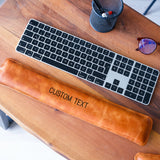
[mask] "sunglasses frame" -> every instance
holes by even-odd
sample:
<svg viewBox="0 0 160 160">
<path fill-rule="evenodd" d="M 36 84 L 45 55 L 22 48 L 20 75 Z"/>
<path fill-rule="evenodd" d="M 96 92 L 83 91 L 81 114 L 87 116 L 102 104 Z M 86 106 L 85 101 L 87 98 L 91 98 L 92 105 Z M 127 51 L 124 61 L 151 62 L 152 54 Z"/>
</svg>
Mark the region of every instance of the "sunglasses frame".
<svg viewBox="0 0 160 160">
<path fill-rule="evenodd" d="M 152 39 L 153 38 L 142 37 L 138 37 L 137 39 L 138 41 L 138 45 L 139 43 L 142 39 L 148 39 L 152 40 L 156 43 L 156 47 L 153 51 L 153 52 L 150 53 L 150 54 L 154 52 L 157 48 L 158 45 L 160 45 L 160 42 L 158 42 Z M 136 51 L 139 51 L 144 54 L 146 53 L 141 52 L 139 47 L 138 49 L 137 47 Z"/>
</svg>

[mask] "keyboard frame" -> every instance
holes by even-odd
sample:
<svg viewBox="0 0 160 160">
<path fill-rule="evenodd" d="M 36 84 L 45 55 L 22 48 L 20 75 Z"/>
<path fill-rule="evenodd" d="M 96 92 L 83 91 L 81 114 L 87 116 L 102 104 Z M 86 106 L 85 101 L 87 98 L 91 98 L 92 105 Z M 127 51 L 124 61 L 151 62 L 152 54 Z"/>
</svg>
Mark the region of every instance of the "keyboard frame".
<svg viewBox="0 0 160 160">
<path fill-rule="evenodd" d="M 57 28 L 44 23 L 38 20 L 34 19 L 30 19 L 26 26 L 20 39 L 16 47 L 16 50 L 17 52 L 22 54 L 35 60 L 39 62 L 41 62 L 48 65 L 52 67 L 54 67 L 61 70 L 74 76 L 75 76 L 80 79 L 85 80 L 88 82 L 103 88 L 104 89 L 109 90 L 120 95 L 130 99 L 141 104 L 145 105 L 149 105 L 150 102 L 154 92 L 155 88 L 156 87 L 159 76 L 159 70 L 156 69 L 138 61 L 125 56 L 115 52 L 109 49 L 105 48 L 101 46 L 91 42 L 79 37 L 64 31 Z M 18 51 L 17 48 L 19 45 L 20 41 L 21 41 L 25 31 L 26 31 L 27 27 L 32 20 L 36 21 L 45 25 L 46 27 L 46 25 L 52 28 L 56 28 L 55 29 L 72 36 L 75 38 L 79 38 L 81 40 L 85 40 L 83 41 L 88 42 L 92 45 L 95 45 L 104 49 L 104 50 L 108 50 L 109 52 L 113 52 L 115 55 L 111 64 L 111 66 L 112 68 L 113 64 L 113 63 L 115 59 L 116 55 L 119 55 L 126 58 L 130 60 L 133 60 L 134 62 L 133 67 L 132 65 L 132 70 L 129 72 L 133 73 L 132 71 L 134 68 L 135 63 L 137 62 L 148 67 L 152 68 L 154 70 L 158 71 L 158 75 L 156 80 L 155 82 L 154 80 L 155 84 L 153 88 L 153 92 L 152 90 L 151 96 L 148 103 L 146 104 L 142 102 L 140 102 L 135 99 L 133 99 L 125 95 L 124 96 L 124 91 L 123 94 L 121 94 L 116 91 L 114 91 L 105 87 L 104 88 L 105 82 L 102 87 L 101 85 L 95 83 L 95 82 L 88 81 L 87 79 L 84 79 L 80 77 L 77 75 L 71 73 L 62 69 L 45 62 L 43 62 L 41 58 L 41 60 L 39 60 L 31 56 L 29 56 L 25 54 Z M 130 76 L 128 77 L 131 77 L 131 73 Z M 43 55 L 41 56 L 46 56 L 44 55 Z M 111 69 L 110 67 L 110 71 Z M 125 88 L 124 90 L 126 90 Z"/>
</svg>

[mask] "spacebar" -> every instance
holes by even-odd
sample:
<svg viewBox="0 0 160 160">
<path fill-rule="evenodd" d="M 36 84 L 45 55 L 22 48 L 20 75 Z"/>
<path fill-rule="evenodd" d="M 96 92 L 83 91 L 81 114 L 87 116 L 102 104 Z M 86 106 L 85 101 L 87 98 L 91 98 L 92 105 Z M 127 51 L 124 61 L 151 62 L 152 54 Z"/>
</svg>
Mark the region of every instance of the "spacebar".
<svg viewBox="0 0 160 160">
<path fill-rule="evenodd" d="M 51 65 L 63 70 L 64 70 L 72 74 L 77 75 L 78 72 L 79 71 L 70 67 L 57 62 L 48 58 L 44 57 L 42 59 L 43 63 L 44 62 Z"/>
</svg>

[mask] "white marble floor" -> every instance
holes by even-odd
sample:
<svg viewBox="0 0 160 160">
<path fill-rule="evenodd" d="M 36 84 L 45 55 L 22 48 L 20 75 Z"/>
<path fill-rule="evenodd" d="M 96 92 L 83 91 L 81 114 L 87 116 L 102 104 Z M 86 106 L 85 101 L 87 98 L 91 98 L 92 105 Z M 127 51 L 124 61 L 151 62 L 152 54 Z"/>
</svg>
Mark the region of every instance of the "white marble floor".
<svg viewBox="0 0 160 160">
<path fill-rule="evenodd" d="M 0 159 L 3 160 L 32 160 L 36 159 L 43 160 L 66 160 L 62 156 L 52 150 L 35 137 L 31 135 L 31 134 L 27 132 L 19 126 L 16 124 L 14 122 L 8 130 L 4 130 L 0 128 Z M 124 0 L 125 3 L 137 11 L 142 14 L 149 5 L 150 4 L 152 0 Z M 157 0 L 146 16 L 148 18 L 152 21 L 158 25 L 160 25 L 160 0 Z M 2 1 L 4 1 L 5 0 L 0 0 L 0 6 L 2 5 Z"/>
</svg>

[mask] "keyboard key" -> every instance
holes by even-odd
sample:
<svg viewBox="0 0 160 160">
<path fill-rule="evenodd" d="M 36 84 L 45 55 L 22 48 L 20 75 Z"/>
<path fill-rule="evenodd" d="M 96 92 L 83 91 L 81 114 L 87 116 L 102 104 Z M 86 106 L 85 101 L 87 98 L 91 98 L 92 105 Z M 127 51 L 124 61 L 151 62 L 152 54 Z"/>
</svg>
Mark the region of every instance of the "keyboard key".
<svg viewBox="0 0 160 160">
<path fill-rule="evenodd" d="M 103 72 L 104 70 L 104 68 L 100 66 L 99 65 L 98 70 L 99 72 Z"/>
<path fill-rule="evenodd" d="M 125 68 L 125 64 L 123 63 L 121 63 L 120 66 L 121 68 Z"/>
<path fill-rule="evenodd" d="M 144 76 L 145 72 L 144 71 L 140 71 L 139 74 L 140 76 Z"/>
<path fill-rule="evenodd" d="M 104 64 L 104 61 L 99 61 L 99 65 L 102 66 L 104 66 L 105 62 Z"/>
<path fill-rule="evenodd" d="M 42 57 L 40 54 L 34 53 L 33 57 L 36 59 L 40 60 Z"/>
<path fill-rule="evenodd" d="M 87 80 L 92 81 L 90 82 L 94 82 L 95 77 L 94 77 L 90 75 L 88 75 Z"/>
<path fill-rule="evenodd" d="M 92 69 L 97 70 L 98 66 L 99 65 L 93 64 L 92 67 Z"/>
<path fill-rule="evenodd" d="M 110 57 L 114 58 L 115 54 L 116 53 L 110 52 L 109 55 Z"/>
<path fill-rule="evenodd" d="M 39 23 L 38 27 L 42 29 L 44 28 L 44 24 L 40 23 Z"/>
<path fill-rule="evenodd" d="M 43 56 L 42 61 L 51 65 L 59 68 L 66 71 L 75 75 L 77 75 L 78 71 L 78 70 L 75 69 L 70 67 L 57 62 L 46 57 L 44 57 Z"/>
<path fill-rule="evenodd" d="M 26 42 L 22 41 L 20 41 L 19 44 L 20 46 L 24 47 L 28 44 Z"/>
<path fill-rule="evenodd" d="M 97 78 L 95 79 L 95 83 L 101 86 L 103 86 L 104 82 L 104 81 Z"/>
<path fill-rule="evenodd" d="M 62 60 L 62 57 L 61 56 L 57 56 L 56 60 L 59 62 L 63 61 Z M 73 64 L 69 64 L 69 66 L 73 66 L 75 64 L 71 65 Z M 73 63 L 73 62 L 72 61 L 72 63 Z"/>
<path fill-rule="evenodd" d="M 135 81 L 131 79 L 130 78 L 129 83 L 130 85 L 134 85 L 134 83 Z"/>
<path fill-rule="evenodd" d="M 38 24 L 38 22 L 34 20 L 30 20 L 30 22 L 29 23 L 35 26 L 39 25 Z"/>
<path fill-rule="evenodd" d="M 29 50 L 28 49 L 25 53 L 26 55 L 31 56 L 32 56 L 33 52 Z"/>
<path fill-rule="evenodd" d="M 112 61 L 113 59 L 106 56 L 105 55 L 104 61 L 109 62 L 107 63 L 112 63 Z"/>
<path fill-rule="evenodd" d="M 34 39 L 38 39 L 39 37 L 39 35 L 38 34 L 34 34 L 33 37 Z"/>
<path fill-rule="evenodd" d="M 38 33 L 39 29 L 36 27 L 34 27 L 33 32 Z"/>
<path fill-rule="evenodd" d="M 128 64 L 132 66 L 134 63 L 134 61 L 133 60 L 129 60 L 128 63 Z"/>
<path fill-rule="evenodd" d="M 112 85 L 111 88 L 111 90 L 116 91 L 117 90 L 117 86 L 116 85 Z"/>
<path fill-rule="evenodd" d="M 100 54 L 98 54 L 98 58 L 101 59 L 105 58 L 104 57 L 104 55 Z"/>
<path fill-rule="evenodd" d="M 140 87 L 140 83 L 138 82 L 136 82 L 135 85 L 136 87 Z"/>
<path fill-rule="evenodd" d="M 139 93 L 139 95 L 143 96 L 145 92 L 142 90 L 140 90 Z"/>
<path fill-rule="evenodd" d="M 149 79 L 151 76 L 152 75 L 147 73 L 146 72 L 145 77 Z"/>
<path fill-rule="evenodd" d="M 33 45 L 37 45 L 38 43 L 38 41 L 37 40 L 33 40 L 32 43 Z"/>
<path fill-rule="evenodd" d="M 148 86 L 147 91 L 151 93 L 153 90 L 153 88 L 149 87 Z"/>
<path fill-rule="evenodd" d="M 145 90 L 147 86 L 143 84 L 141 85 L 141 89 Z"/>
<path fill-rule="evenodd" d="M 86 71 L 86 67 L 85 66 L 81 66 L 81 71 L 85 72 Z"/>
<path fill-rule="evenodd" d="M 120 61 L 122 58 L 122 56 L 118 55 L 117 54 L 116 59 Z"/>
<path fill-rule="evenodd" d="M 141 70 L 146 71 L 147 67 L 145 65 L 141 65 Z"/>
<path fill-rule="evenodd" d="M 132 79 L 136 79 L 137 75 L 133 74 L 131 76 Z"/>
<path fill-rule="evenodd" d="M 154 87 L 155 83 L 152 81 L 150 81 L 149 84 L 151 87 Z"/>
<path fill-rule="evenodd" d="M 128 59 L 125 57 L 123 57 L 122 60 L 123 63 L 127 63 Z"/>
<path fill-rule="evenodd" d="M 92 45 L 91 48 L 92 50 L 96 50 L 97 48 L 97 46 L 96 45 Z"/>
<path fill-rule="evenodd" d="M 127 71 L 131 71 L 132 67 L 128 65 L 127 64 L 126 69 Z"/>
<path fill-rule="evenodd" d="M 57 30 L 56 33 L 56 35 L 61 36 L 62 32 L 59 30 Z"/>
<path fill-rule="evenodd" d="M 153 76 L 152 75 L 151 80 L 156 81 L 157 77 Z"/>
<path fill-rule="evenodd" d="M 33 35 L 33 32 L 26 30 L 25 30 L 24 34 L 30 37 L 34 36 Z"/>
<path fill-rule="evenodd" d="M 38 53 L 42 55 L 43 53 L 44 55 L 45 50 L 41 49 L 39 49 Z"/>
<path fill-rule="evenodd" d="M 94 76 L 100 79 L 105 80 L 106 79 L 106 75 L 103 74 L 96 71 L 94 71 L 93 73 L 93 77 Z"/>
<path fill-rule="evenodd" d="M 92 63 L 88 62 L 86 64 L 87 67 L 91 67 Z"/>
<path fill-rule="evenodd" d="M 151 94 L 147 92 L 146 91 L 143 101 L 143 103 L 148 104 L 149 101 L 151 97 Z"/>
<path fill-rule="evenodd" d="M 117 91 L 118 93 L 122 94 L 123 92 L 123 88 L 121 88 L 119 87 Z"/>
<path fill-rule="evenodd" d="M 143 81 L 144 84 L 148 84 L 149 80 L 145 79 Z"/>
<path fill-rule="evenodd" d="M 148 73 L 152 73 L 153 69 L 149 67 L 148 66 L 147 71 Z"/>
<path fill-rule="evenodd" d="M 127 90 L 131 91 L 133 87 L 130 85 L 128 85 L 127 88 Z"/>
<path fill-rule="evenodd" d="M 84 79 L 86 79 L 87 75 L 87 74 L 81 71 L 78 73 L 78 76 Z"/>
<path fill-rule="evenodd" d="M 114 78 L 113 84 L 118 86 L 120 82 L 119 80 L 115 79 Z"/>
<path fill-rule="evenodd" d="M 143 78 L 139 76 L 137 77 L 137 81 L 142 82 L 142 80 Z"/>
<path fill-rule="evenodd" d="M 45 31 L 43 30 L 39 30 L 39 34 L 42 35 L 44 35 Z"/>
<path fill-rule="evenodd" d="M 157 76 L 159 72 L 156 70 L 155 70 L 152 72 L 154 73 L 152 74 Z"/>
<path fill-rule="evenodd" d="M 93 70 L 89 68 L 88 68 L 86 72 L 86 73 L 91 74 L 92 74 L 92 72 Z"/>
<path fill-rule="evenodd" d="M 66 64 L 70 61 L 68 59 L 64 59 L 63 58 L 62 63 Z M 80 69 L 78 68 L 74 67 L 77 69 Z"/>
<path fill-rule="evenodd" d="M 84 53 L 82 53 L 81 56 L 81 58 L 85 59 L 87 55 Z"/>
<path fill-rule="evenodd" d="M 67 38 L 71 41 L 75 38 L 71 35 L 70 34 Z"/>
<path fill-rule="evenodd" d="M 27 27 L 28 30 L 32 30 L 33 28 L 33 26 L 29 25 Z"/>
<path fill-rule="evenodd" d="M 26 41 L 27 42 L 29 43 L 33 40 L 31 38 L 24 35 L 22 36 L 22 40 Z"/>
<path fill-rule="evenodd" d="M 139 89 L 135 87 L 134 86 L 133 91 L 134 93 L 138 93 Z"/>
<path fill-rule="evenodd" d="M 109 53 L 109 51 L 108 50 L 104 50 L 103 53 L 104 55 L 108 55 Z"/>
<path fill-rule="evenodd" d="M 79 41 L 79 39 L 75 37 L 73 41 L 76 43 L 80 42 Z M 64 38 L 66 38 L 65 36 Z"/>
<path fill-rule="evenodd" d="M 112 71 L 115 71 L 116 72 L 118 68 L 119 67 L 113 66 L 112 67 Z"/>
<path fill-rule="evenodd" d="M 49 57 L 51 53 L 47 51 L 46 51 L 44 55 L 48 57 Z"/>
<path fill-rule="evenodd" d="M 55 59 L 56 57 L 56 55 L 55 54 L 51 54 L 51 59 Z"/>
<path fill-rule="evenodd" d="M 137 62 L 136 62 L 135 66 L 136 68 L 140 68 L 141 64 Z"/>
<path fill-rule="evenodd" d="M 137 96 L 137 100 L 140 102 L 142 102 L 143 97 L 141 96 Z"/>
<path fill-rule="evenodd" d="M 125 91 L 124 95 L 133 99 L 137 98 L 136 97 L 136 94 L 129 91 Z"/>
<path fill-rule="evenodd" d="M 92 52 L 92 56 L 97 57 L 98 53 L 96 52 Z"/>
<path fill-rule="evenodd" d="M 90 48 L 91 47 L 91 43 L 88 42 L 84 45 L 88 48 Z"/>
<path fill-rule="evenodd" d="M 130 73 L 131 72 L 125 71 L 124 74 L 127 78 L 128 77 Z"/>
<path fill-rule="evenodd" d="M 39 48 L 35 46 L 34 46 L 32 50 L 35 52 L 37 52 Z"/>
<path fill-rule="evenodd" d="M 114 63 L 114 65 L 118 66 L 120 63 L 119 61 L 115 60 Z"/>
<path fill-rule="evenodd" d="M 49 26 L 45 26 L 44 29 L 44 30 L 49 31 L 50 29 L 50 27 Z"/>
<path fill-rule="evenodd" d="M 16 50 L 22 53 L 24 53 L 26 49 L 22 47 L 18 46 L 17 46 Z"/>
<path fill-rule="evenodd" d="M 123 69 L 119 68 L 118 71 L 118 73 L 123 74 Z"/>
<path fill-rule="evenodd" d="M 100 53 L 104 52 L 103 51 L 103 48 L 99 47 L 98 47 L 97 51 Z M 107 51 L 107 53 L 108 53 L 108 52 Z"/>
<path fill-rule="evenodd" d="M 133 73 L 137 74 L 138 73 L 138 69 L 136 68 L 134 68 L 133 71 Z"/>
<path fill-rule="evenodd" d="M 106 88 L 110 89 L 111 85 L 110 83 L 106 82 L 105 87 Z"/>
</svg>

